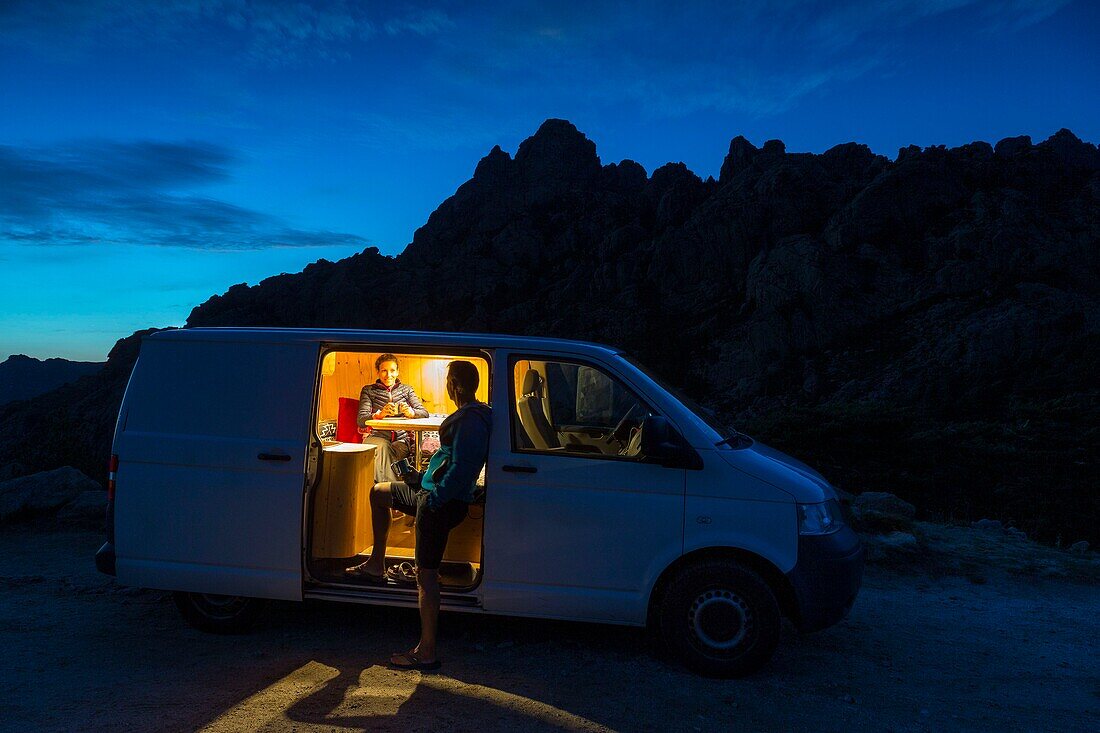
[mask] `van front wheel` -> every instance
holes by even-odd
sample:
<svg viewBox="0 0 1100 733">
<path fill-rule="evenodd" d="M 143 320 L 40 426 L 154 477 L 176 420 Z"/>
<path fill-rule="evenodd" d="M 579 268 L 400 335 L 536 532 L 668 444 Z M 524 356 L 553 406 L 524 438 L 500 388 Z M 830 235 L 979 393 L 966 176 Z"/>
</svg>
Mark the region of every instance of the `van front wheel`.
<svg viewBox="0 0 1100 733">
<path fill-rule="evenodd" d="M 254 624 L 263 610 L 267 602 L 262 599 L 223 595 L 182 592 L 174 592 L 173 597 L 176 605 L 185 620 L 194 627 L 207 632 L 223 634 L 236 634 L 245 632 Z"/>
<path fill-rule="evenodd" d="M 670 581 L 659 603 L 657 627 L 667 650 L 684 665 L 701 674 L 717 677 L 737 677 L 753 673 L 769 660 L 777 647 L 781 624 L 781 615 L 774 593 L 757 574 L 731 560 L 710 560 L 685 567 Z"/>
</svg>

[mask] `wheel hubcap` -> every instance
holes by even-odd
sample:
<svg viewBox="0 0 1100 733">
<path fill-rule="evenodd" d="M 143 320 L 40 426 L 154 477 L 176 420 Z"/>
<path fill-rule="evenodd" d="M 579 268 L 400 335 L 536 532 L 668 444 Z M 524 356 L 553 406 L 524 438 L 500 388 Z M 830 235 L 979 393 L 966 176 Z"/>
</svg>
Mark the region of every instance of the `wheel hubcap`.
<svg viewBox="0 0 1100 733">
<path fill-rule="evenodd" d="M 689 624 L 694 635 L 708 647 L 719 650 L 727 650 L 733 648 L 744 640 L 751 626 L 752 620 L 748 606 L 739 596 L 726 589 L 713 589 L 700 594 L 693 603 L 689 611 Z"/>
<path fill-rule="evenodd" d="M 201 594 L 197 596 L 198 604 L 207 615 L 225 618 L 234 616 L 246 604 L 246 599 L 239 596 L 233 596 L 210 594 Z"/>
</svg>

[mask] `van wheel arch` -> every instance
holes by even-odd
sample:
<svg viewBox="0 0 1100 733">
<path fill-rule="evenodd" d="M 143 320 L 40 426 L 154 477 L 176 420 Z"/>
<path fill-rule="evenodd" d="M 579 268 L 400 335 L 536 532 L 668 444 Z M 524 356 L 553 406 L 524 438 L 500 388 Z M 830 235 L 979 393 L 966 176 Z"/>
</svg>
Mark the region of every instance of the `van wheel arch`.
<svg viewBox="0 0 1100 733">
<path fill-rule="evenodd" d="M 757 574 L 768 585 L 775 597 L 784 616 L 797 624 L 798 608 L 794 590 L 788 578 L 771 562 L 765 558 L 752 552 L 740 548 L 730 547 L 710 547 L 695 550 L 678 558 L 662 572 L 653 586 L 648 604 L 646 626 L 651 632 L 655 632 L 656 610 L 660 605 L 670 582 L 682 569 L 695 564 L 717 559 L 732 560 Z"/>
</svg>

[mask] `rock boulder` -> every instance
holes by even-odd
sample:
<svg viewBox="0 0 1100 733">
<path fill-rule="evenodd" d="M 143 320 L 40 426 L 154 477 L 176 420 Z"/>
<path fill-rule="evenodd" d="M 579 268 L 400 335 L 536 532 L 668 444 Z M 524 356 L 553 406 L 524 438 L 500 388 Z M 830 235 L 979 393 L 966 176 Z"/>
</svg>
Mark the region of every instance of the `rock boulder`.
<svg viewBox="0 0 1100 733">
<path fill-rule="evenodd" d="M 902 562 L 914 559 L 920 554 L 921 547 L 917 539 L 912 533 L 896 531 L 888 534 L 867 536 L 864 540 L 864 546 L 867 561 L 883 563 Z"/>
<path fill-rule="evenodd" d="M 852 512 L 858 529 L 864 532 L 878 533 L 897 532 L 911 527 L 916 513 L 915 506 L 890 493 L 884 492 L 864 492 L 854 498 L 851 504 Z"/>
<path fill-rule="evenodd" d="M 25 518 L 53 514 L 85 492 L 96 491 L 103 493 L 99 484 L 74 468 L 67 466 L 53 470 L 40 472 L 0 483 L 0 523 Z"/>
<path fill-rule="evenodd" d="M 59 521 L 71 524 L 89 524 L 100 525 L 105 521 L 107 500 L 107 492 L 99 488 L 82 491 L 72 500 L 61 508 L 57 515 Z"/>
<path fill-rule="evenodd" d="M 29 472 L 25 466 L 17 462 L 10 462 L 0 466 L 0 482 L 5 482 L 11 479 L 27 475 Z"/>
</svg>

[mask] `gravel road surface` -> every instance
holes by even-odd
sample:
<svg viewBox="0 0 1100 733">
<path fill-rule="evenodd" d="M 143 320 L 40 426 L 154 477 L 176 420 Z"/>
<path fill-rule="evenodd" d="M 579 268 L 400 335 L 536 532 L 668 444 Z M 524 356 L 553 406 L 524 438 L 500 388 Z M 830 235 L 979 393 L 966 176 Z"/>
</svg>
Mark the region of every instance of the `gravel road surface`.
<svg viewBox="0 0 1100 733">
<path fill-rule="evenodd" d="M 1096 586 L 1000 577 L 978 585 L 963 578 L 898 575 L 873 567 L 849 620 L 827 631 L 802 637 L 788 628 L 773 663 L 751 679 L 724 681 L 702 679 L 650 656 L 642 631 L 617 627 L 447 614 L 443 618 L 442 674 L 422 675 L 386 669 L 388 653 L 408 647 L 418 631 L 415 611 L 328 603 L 276 604 L 254 633 L 237 637 L 216 637 L 186 627 L 166 594 L 122 589 L 93 569 L 92 557 L 101 540 L 96 532 L 11 529 L 0 530 L 0 673 L 0 728 L 5 730 L 216 731 L 493 731 L 497 730 L 748 731 L 1100 731 L 1100 590 Z"/>
</svg>

